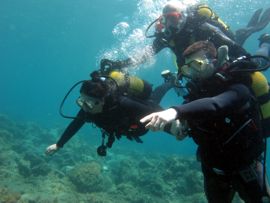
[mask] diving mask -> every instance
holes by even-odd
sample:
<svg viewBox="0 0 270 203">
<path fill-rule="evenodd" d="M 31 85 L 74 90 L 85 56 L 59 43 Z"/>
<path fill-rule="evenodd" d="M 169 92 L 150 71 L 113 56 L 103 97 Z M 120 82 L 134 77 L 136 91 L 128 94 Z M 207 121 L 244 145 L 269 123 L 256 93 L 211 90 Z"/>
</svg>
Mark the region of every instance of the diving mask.
<svg viewBox="0 0 270 203">
<path fill-rule="evenodd" d="M 177 28 L 178 26 L 178 24 L 181 18 L 181 14 L 177 12 L 170 12 L 172 13 L 163 14 L 161 17 L 161 22 L 164 26 L 165 27 L 173 27 Z"/>
<path fill-rule="evenodd" d="M 102 112 L 103 108 L 104 102 L 102 99 L 88 96 L 83 94 L 81 94 L 81 95 L 76 101 L 76 102 L 80 108 L 81 108 L 86 112 L 93 113 L 91 114 L 98 113 Z"/>
<path fill-rule="evenodd" d="M 191 59 L 186 59 L 187 63 L 184 64 L 181 68 L 181 72 L 183 76 L 192 79 L 205 79 L 209 77 L 213 74 L 214 70 L 214 66 L 212 62 L 205 56 L 201 57 L 199 57 L 194 59 L 190 58 Z"/>
<path fill-rule="evenodd" d="M 185 24 L 186 20 L 186 17 L 185 13 L 181 13 L 174 11 L 176 12 L 171 12 L 163 14 L 157 19 L 156 27 L 156 31 L 158 32 L 162 32 L 165 30 L 171 30 L 172 28 L 178 32 L 182 29 Z"/>
</svg>

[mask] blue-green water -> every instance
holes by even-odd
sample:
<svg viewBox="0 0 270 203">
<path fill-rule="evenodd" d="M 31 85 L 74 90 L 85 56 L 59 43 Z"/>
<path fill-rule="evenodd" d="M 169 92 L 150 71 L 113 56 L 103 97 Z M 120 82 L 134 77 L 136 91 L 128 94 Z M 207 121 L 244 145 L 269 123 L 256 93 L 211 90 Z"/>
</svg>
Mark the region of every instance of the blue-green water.
<svg viewBox="0 0 270 203">
<path fill-rule="evenodd" d="M 146 44 L 150 44 L 152 40 L 144 39 L 142 34 L 149 23 L 157 17 L 165 0 L 154 1 L 148 0 L 57 0 L 52 1 L 44 0 L 2 0 L 0 4 L 0 66 L 1 70 L 0 79 L 0 113 L 5 114 L 19 121 L 33 121 L 43 126 L 50 127 L 57 125 L 66 126 L 69 121 L 60 117 L 58 113 L 58 107 L 64 95 L 73 84 L 79 80 L 88 78 L 91 71 L 97 68 L 101 58 L 105 56 L 115 59 L 130 56 Z M 270 1 L 230 0 L 218 1 L 206 1 L 219 15 L 226 22 L 235 30 L 246 25 L 254 10 L 263 7 L 270 7 Z M 191 140 L 180 142 L 162 133 L 149 133 L 144 139 L 144 145 L 122 141 L 114 145 L 124 145 L 146 151 L 157 151 L 166 153 L 193 154 L 195 147 Z M 150 62 L 132 71 L 155 85 L 161 82 L 160 72 L 165 68 L 175 70 L 169 50 L 164 50 Z M 257 38 L 262 32 L 255 34 L 246 42 L 245 46 L 249 52 L 254 53 L 258 46 Z M 162 101 L 164 108 L 180 102 L 171 91 Z M 64 110 L 73 115 L 78 109 L 74 102 L 70 100 Z M 93 131 L 90 126 L 84 129 L 87 133 Z M 270 32 L 270 25 L 263 31 Z M 95 142 L 100 142 L 99 138 L 95 138 Z M 270 79 L 269 71 L 266 76 Z M 91 135 L 87 140 L 91 142 Z M 188 3 L 193 1 L 184 1 Z"/>
</svg>

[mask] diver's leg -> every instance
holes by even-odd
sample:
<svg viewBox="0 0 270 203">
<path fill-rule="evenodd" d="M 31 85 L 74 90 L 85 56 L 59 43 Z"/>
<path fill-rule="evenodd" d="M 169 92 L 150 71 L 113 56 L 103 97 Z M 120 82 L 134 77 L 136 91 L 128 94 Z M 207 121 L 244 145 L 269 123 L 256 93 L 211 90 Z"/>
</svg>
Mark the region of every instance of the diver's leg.
<svg viewBox="0 0 270 203">
<path fill-rule="evenodd" d="M 230 180 L 228 176 L 216 174 L 213 170 L 206 167 L 202 164 L 202 171 L 204 175 L 204 188 L 208 203 L 231 203 L 234 196 L 235 192 L 231 186 Z"/>
<path fill-rule="evenodd" d="M 150 98 L 154 103 L 159 104 L 162 99 L 167 92 L 173 87 L 175 86 L 173 84 L 169 82 L 166 82 L 162 84 L 155 88 L 150 97 Z"/>
<path fill-rule="evenodd" d="M 235 187 L 235 188 L 238 192 L 240 197 L 247 203 L 270 203 L 269 186 L 267 180 L 264 183 L 264 178 L 266 178 L 264 171 L 264 167 L 260 161 L 257 161 L 257 162 L 250 166 L 246 169 L 244 170 L 245 172 L 241 174 L 236 178 Z M 254 176 L 253 178 L 251 177 Z"/>
<path fill-rule="evenodd" d="M 182 88 L 178 87 L 179 86 L 179 82 L 175 73 L 173 73 L 169 70 L 165 70 L 161 72 L 161 75 L 164 79 L 164 83 L 155 88 L 155 89 L 150 97 L 151 100 L 156 103 L 159 104 L 162 99 L 167 92 L 172 88 L 174 88 L 175 91 L 178 96 L 180 96 L 183 91 Z"/>
</svg>

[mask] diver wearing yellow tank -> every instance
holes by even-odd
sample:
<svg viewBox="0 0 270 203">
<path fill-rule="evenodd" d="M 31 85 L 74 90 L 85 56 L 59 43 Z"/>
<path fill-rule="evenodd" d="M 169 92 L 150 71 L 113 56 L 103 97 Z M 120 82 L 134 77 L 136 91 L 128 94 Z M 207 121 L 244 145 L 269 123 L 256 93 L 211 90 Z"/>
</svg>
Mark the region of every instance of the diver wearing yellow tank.
<svg viewBox="0 0 270 203">
<path fill-rule="evenodd" d="M 120 139 L 121 136 L 125 136 L 130 140 L 134 140 L 142 144 L 141 136 L 147 133 L 147 129 L 139 122 L 139 118 L 151 112 L 162 109 L 159 103 L 162 98 L 173 86 L 174 79 L 166 82 L 156 88 L 152 92 L 152 86 L 139 78 L 119 71 L 106 69 L 106 71 L 95 71 L 91 73 L 91 80 L 81 81 L 82 85 L 80 91 L 80 96 L 76 101 L 79 107 L 81 108 L 76 117 L 73 117 L 73 120 L 66 129 L 57 143 L 50 145 L 46 150 L 46 154 L 53 154 L 65 144 L 84 124 L 88 122 L 93 124 L 102 130 L 102 144 L 97 149 L 97 153 L 101 156 L 106 156 L 106 148 L 111 148 L 116 138 Z M 168 125 L 164 131 L 175 136 L 179 139 L 182 139 L 179 126 L 180 122 L 176 121 L 172 125 Z M 106 144 L 105 142 L 105 138 L 108 138 Z M 71 90 L 75 87 L 74 85 Z"/>
</svg>

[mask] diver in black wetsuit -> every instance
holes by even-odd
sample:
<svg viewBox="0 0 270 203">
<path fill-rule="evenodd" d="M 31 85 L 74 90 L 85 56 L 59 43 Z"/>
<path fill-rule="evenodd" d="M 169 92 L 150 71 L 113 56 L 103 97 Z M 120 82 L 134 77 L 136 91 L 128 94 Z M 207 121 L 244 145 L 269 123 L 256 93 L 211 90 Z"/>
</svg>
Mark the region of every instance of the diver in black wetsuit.
<svg viewBox="0 0 270 203">
<path fill-rule="evenodd" d="M 213 12 L 211 8 L 204 4 L 199 4 L 186 7 L 181 4 L 181 2 L 170 1 L 164 6 L 162 15 L 152 23 L 149 27 L 155 24 L 156 31 L 155 31 L 154 35 L 147 37 L 154 37 L 152 45 L 146 47 L 145 50 L 140 52 L 141 54 L 137 56 L 133 56 L 125 60 L 114 61 L 107 59 L 102 59 L 101 61 L 102 65 L 107 64 L 120 68 L 122 67 L 135 66 L 144 62 L 149 58 L 158 53 L 165 48 L 171 49 L 176 56 L 178 68 L 182 66 L 184 62 L 184 59 L 182 53 L 188 46 L 197 41 L 204 40 L 211 41 L 215 46 L 217 48 L 223 45 L 227 45 L 230 50 L 229 54 L 231 59 L 234 59 L 247 54 L 247 53 L 241 46 L 252 33 L 262 30 L 270 21 L 270 8 L 263 13 L 261 18 L 262 9 L 257 10 L 246 27 L 242 29 L 237 30 L 235 36 L 233 33 L 225 23 L 219 18 L 217 14 Z"/>
<path fill-rule="evenodd" d="M 141 123 L 145 123 L 146 127 L 154 131 L 163 130 L 165 125 L 176 119 L 187 122 L 188 128 L 183 131 L 193 138 L 194 142 L 199 145 L 198 158 L 200 159 L 204 178 L 205 193 L 209 203 L 231 203 L 236 191 L 242 199 L 248 203 L 261 203 L 270 201 L 270 190 L 267 181 L 263 155 L 265 148 L 266 141 L 261 121 L 260 107 L 254 98 L 254 94 L 251 89 L 251 75 L 244 72 L 234 72 L 235 76 L 231 75 L 225 71 L 230 70 L 227 63 L 228 55 L 224 54 L 228 49 L 225 45 L 217 51 L 212 43 L 207 41 L 199 41 L 187 48 L 184 53 L 185 59 L 185 64 L 181 68 L 181 75 L 188 80 L 187 86 L 189 93 L 186 97 L 183 105 L 178 106 L 174 106 L 164 111 L 153 113 L 141 119 Z M 266 87 L 268 87 L 267 80 Z"/>
<path fill-rule="evenodd" d="M 129 85 L 118 86 L 114 79 L 95 76 L 93 80 L 84 81 L 80 90 L 81 96 L 77 99 L 77 103 L 81 108 L 75 119 L 68 126 L 57 143 L 50 146 L 46 149 L 46 154 L 52 154 L 60 148 L 87 122 L 92 123 L 103 130 L 103 135 L 109 136 L 106 145 L 104 142 L 104 138 L 102 144 L 98 149 L 98 154 L 102 156 L 106 156 L 106 148 L 111 148 L 115 138 L 119 139 L 123 135 L 130 139 L 141 143 L 142 141 L 139 137 L 147 133 L 147 129 L 139 121 L 140 118 L 152 112 L 163 109 L 158 104 L 168 90 L 173 87 L 174 78 L 173 78 L 157 88 L 152 92 L 151 87 L 148 83 L 142 80 L 138 80 L 138 86 L 130 88 L 126 91 L 122 90 Z M 178 139 L 182 139 L 178 136 L 180 128 L 178 120 L 171 125 L 169 125 L 165 131 L 176 136 Z M 115 71 L 111 72 L 111 76 L 119 79 L 123 76 L 123 80 L 130 80 L 134 81 L 136 79 L 127 79 L 122 73 Z M 143 94 L 137 95 L 130 95 L 130 89 L 137 90 L 142 86 L 143 88 Z M 120 85 L 124 83 L 118 81 Z"/>
</svg>

